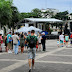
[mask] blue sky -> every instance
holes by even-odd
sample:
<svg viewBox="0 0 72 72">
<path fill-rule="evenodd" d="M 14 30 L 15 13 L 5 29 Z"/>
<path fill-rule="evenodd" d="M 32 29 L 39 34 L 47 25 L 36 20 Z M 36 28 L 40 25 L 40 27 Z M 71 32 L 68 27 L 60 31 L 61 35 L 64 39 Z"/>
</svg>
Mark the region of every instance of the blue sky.
<svg viewBox="0 0 72 72">
<path fill-rule="evenodd" d="M 67 10 L 72 13 L 72 0 L 13 0 L 14 5 L 17 7 L 20 12 L 31 12 L 32 9 L 37 8 L 41 9 L 52 8 L 59 9 L 59 11 L 66 11 Z"/>
</svg>

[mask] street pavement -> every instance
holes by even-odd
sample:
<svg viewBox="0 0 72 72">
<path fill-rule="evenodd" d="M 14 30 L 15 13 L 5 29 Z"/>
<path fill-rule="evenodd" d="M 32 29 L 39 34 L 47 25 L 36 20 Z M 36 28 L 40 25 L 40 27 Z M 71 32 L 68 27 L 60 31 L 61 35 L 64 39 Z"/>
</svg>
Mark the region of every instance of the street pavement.
<svg viewBox="0 0 72 72">
<path fill-rule="evenodd" d="M 67 49 L 66 46 L 62 47 L 59 47 L 58 49 L 57 44 L 57 40 L 47 40 L 46 43 L 46 52 L 40 51 L 37 52 L 36 57 L 35 66 L 35 70 L 32 70 L 32 72 L 72 72 L 72 46 L 71 48 L 70 43 Z M 13 54 L 15 53 L 9 54 L 5 52 L 1 53 L 0 54 L 0 72 L 28 72 L 29 69 L 28 62 L 27 50 L 25 50 L 23 54 L 19 53 L 18 55 Z M 3 49 L 4 51 L 4 47 L 3 45 Z"/>
</svg>

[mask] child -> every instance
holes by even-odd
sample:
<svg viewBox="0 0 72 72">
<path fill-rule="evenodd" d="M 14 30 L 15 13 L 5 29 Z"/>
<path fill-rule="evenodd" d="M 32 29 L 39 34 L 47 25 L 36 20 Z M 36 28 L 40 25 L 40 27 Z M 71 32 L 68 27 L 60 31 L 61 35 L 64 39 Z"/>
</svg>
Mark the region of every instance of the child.
<svg viewBox="0 0 72 72">
<path fill-rule="evenodd" d="M 66 47 L 68 47 L 68 45 L 69 37 L 66 33 L 65 38 Z"/>
<path fill-rule="evenodd" d="M 57 41 L 57 45 L 59 48 L 59 38 Z"/>
</svg>

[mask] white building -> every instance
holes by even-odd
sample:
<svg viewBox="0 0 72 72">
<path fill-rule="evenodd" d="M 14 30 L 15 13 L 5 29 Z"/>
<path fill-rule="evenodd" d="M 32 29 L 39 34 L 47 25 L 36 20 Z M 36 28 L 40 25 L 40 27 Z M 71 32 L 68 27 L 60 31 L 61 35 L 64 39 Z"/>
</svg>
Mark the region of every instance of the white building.
<svg viewBox="0 0 72 72">
<path fill-rule="evenodd" d="M 58 9 L 50 8 L 45 9 L 50 12 L 53 12 L 54 16 L 55 15 L 60 12 L 59 11 Z"/>
<path fill-rule="evenodd" d="M 67 17 L 68 15 L 68 20 L 65 22 L 68 23 L 68 28 L 70 31 L 71 33 L 72 31 L 72 15 L 68 14 Z"/>
<path fill-rule="evenodd" d="M 72 20 L 72 15 L 69 14 L 67 15 L 69 20 Z"/>
<path fill-rule="evenodd" d="M 43 19 L 44 17 L 48 18 L 51 18 L 53 14 L 54 15 L 55 15 L 60 12 L 58 11 L 60 10 L 52 8 L 48 8 L 46 9 L 41 9 Z M 45 14 L 45 12 L 46 12 L 46 13 Z M 48 13 L 47 14 L 47 12 L 48 12 Z"/>
</svg>

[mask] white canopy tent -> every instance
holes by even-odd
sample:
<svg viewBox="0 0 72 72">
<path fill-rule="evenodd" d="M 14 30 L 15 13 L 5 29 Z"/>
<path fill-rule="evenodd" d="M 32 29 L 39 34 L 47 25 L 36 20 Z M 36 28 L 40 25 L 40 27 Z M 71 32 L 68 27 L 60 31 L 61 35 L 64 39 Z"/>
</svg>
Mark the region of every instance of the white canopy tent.
<svg viewBox="0 0 72 72">
<path fill-rule="evenodd" d="M 28 27 L 22 27 L 15 32 L 28 32 Z"/>
<path fill-rule="evenodd" d="M 28 33 L 28 31 L 35 30 L 35 32 L 39 32 L 37 31 L 41 32 L 42 30 L 32 26 L 28 27 L 23 27 L 17 30 L 16 32 L 24 32 Z"/>
<path fill-rule="evenodd" d="M 35 30 L 36 31 L 40 31 L 41 33 L 42 30 L 32 26 L 31 25 L 28 29 L 28 31 Z"/>
</svg>

